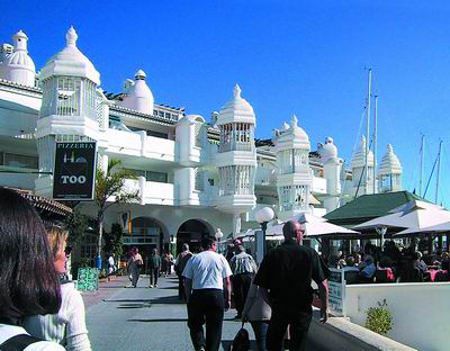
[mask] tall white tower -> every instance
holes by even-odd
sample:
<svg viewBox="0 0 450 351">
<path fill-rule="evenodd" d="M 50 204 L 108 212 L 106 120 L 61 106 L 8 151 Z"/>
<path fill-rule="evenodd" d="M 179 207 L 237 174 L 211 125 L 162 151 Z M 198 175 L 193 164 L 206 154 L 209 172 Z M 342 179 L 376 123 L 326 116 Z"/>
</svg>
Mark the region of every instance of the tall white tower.
<svg viewBox="0 0 450 351">
<path fill-rule="evenodd" d="M 93 141 L 98 140 L 99 126 L 98 106 L 99 100 L 97 87 L 100 83 L 100 76 L 91 62 L 76 46 L 78 36 L 72 26 L 66 34 L 66 47 L 51 58 L 42 69 L 40 77 L 43 89 L 43 98 L 36 133 L 39 158 L 39 170 L 45 172 L 52 172 L 54 164 L 55 141 Z M 50 197 L 52 188 L 52 175 L 41 175 L 36 181 L 36 192 Z"/>
<path fill-rule="evenodd" d="M 279 199 L 279 210 L 278 217 L 283 220 L 302 213 L 309 211 L 309 198 L 312 181 L 312 171 L 309 165 L 309 157 L 310 145 L 309 138 L 305 131 L 298 126 L 298 118 L 294 115 L 291 121 L 291 125 L 285 124 L 282 130 L 274 140 L 278 171 L 277 178 L 277 187 Z"/>
<path fill-rule="evenodd" d="M 401 191 L 402 189 L 401 177 L 402 173 L 402 167 L 398 158 L 394 152 L 391 144 L 388 143 L 386 152 L 382 159 L 379 170 L 378 174 L 379 182 L 379 192 L 386 192 Z"/>
<path fill-rule="evenodd" d="M 371 194 L 375 193 L 373 186 L 373 178 L 374 156 L 372 151 L 369 151 L 367 165 L 368 163 L 368 177 L 366 177 L 364 173 L 365 165 L 365 156 L 366 140 L 365 136 L 362 136 L 359 150 L 354 153 L 352 159 L 352 171 L 353 193 L 354 196 L 360 196 L 366 194 Z M 368 190 L 366 193 L 366 189 Z"/>
<path fill-rule="evenodd" d="M 14 46 L 13 52 L 5 55 L 3 62 L 0 63 L 0 78 L 20 84 L 28 86 L 34 86 L 36 73 L 35 69 L 35 65 L 32 59 L 29 55 L 27 46 L 28 38 L 26 34 L 21 30 L 13 36 Z"/>
<path fill-rule="evenodd" d="M 334 143 L 333 138 L 327 137 L 324 144 L 319 151 L 322 159 L 324 172 L 324 177 L 327 182 L 327 197 L 324 198 L 324 206 L 329 213 L 340 206 L 339 200 L 341 193 L 341 180 L 340 180 L 342 168 L 343 160 L 338 157 L 338 150 Z"/>
<path fill-rule="evenodd" d="M 254 141 L 255 115 L 252 107 L 246 100 L 241 97 L 241 89 L 237 84 L 234 88 L 234 97 L 221 108 L 217 120 L 217 124 L 220 130 L 220 141 L 216 161 L 217 161 L 219 184 L 219 196 L 217 204 L 218 209 L 225 212 L 233 214 L 233 234 L 235 235 L 241 231 L 241 214 L 245 213 L 255 206 L 256 202 L 256 198 L 254 194 L 254 182 L 256 166 L 256 153 Z"/>
</svg>

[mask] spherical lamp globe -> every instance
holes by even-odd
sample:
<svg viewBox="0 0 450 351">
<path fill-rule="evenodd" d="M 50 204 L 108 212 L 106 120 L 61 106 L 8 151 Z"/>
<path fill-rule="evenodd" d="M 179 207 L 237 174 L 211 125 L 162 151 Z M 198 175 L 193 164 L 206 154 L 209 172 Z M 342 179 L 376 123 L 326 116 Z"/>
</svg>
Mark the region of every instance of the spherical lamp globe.
<svg viewBox="0 0 450 351">
<path fill-rule="evenodd" d="M 270 221 L 274 218 L 275 215 L 273 209 L 269 207 L 265 207 L 256 212 L 256 213 L 255 217 L 258 223 L 266 223 Z"/>
</svg>

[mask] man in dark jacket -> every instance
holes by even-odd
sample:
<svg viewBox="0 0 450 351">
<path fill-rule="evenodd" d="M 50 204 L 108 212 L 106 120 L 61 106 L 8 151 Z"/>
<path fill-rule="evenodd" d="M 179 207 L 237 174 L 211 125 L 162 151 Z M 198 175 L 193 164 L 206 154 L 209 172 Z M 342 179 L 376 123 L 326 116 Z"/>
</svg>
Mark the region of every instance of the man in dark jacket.
<svg viewBox="0 0 450 351">
<path fill-rule="evenodd" d="M 267 350 L 272 351 L 281 351 L 284 335 L 289 324 L 290 328 L 290 351 L 304 350 L 306 338 L 312 316 L 313 290 L 311 286 L 312 279 L 316 282 L 319 288 L 319 294 L 321 302 L 322 323 L 327 322 L 328 288 L 326 279 L 328 271 L 315 250 L 301 245 L 303 233 L 300 224 L 296 221 L 288 221 L 283 228 L 285 242 L 265 256 L 253 283 L 263 288 L 266 292 L 265 296 L 272 309 L 272 314 L 267 335 Z"/>
</svg>

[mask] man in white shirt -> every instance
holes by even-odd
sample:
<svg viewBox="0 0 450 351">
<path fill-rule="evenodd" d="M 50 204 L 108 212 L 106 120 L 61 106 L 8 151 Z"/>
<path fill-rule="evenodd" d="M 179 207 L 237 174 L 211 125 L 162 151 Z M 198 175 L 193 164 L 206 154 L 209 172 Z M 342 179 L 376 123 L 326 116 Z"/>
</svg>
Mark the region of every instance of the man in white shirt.
<svg viewBox="0 0 450 351">
<path fill-rule="evenodd" d="M 219 350 L 221 338 L 224 313 L 231 305 L 231 284 L 230 277 L 232 274 L 231 269 L 224 256 L 216 253 L 216 239 L 211 237 L 202 238 L 201 244 L 203 251 L 189 260 L 182 274 L 184 278 L 184 285 L 186 294 L 188 311 L 188 325 L 190 332 L 192 342 L 196 351 L 206 350 L 211 351 L 215 351 Z M 204 335 L 203 326 L 206 320 L 206 341 Z"/>
</svg>

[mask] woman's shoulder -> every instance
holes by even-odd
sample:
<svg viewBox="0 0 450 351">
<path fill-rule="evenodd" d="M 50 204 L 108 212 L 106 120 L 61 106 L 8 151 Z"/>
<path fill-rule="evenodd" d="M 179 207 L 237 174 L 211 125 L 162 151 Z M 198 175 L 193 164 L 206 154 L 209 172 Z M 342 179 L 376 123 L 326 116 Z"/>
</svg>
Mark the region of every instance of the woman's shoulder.
<svg viewBox="0 0 450 351">
<path fill-rule="evenodd" d="M 42 342 L 37 342 L 30 345 L 23 350 L 25 351 L 64 351 L 65 349 L 64 347 L 56 343 L 47 341 L 40 341 Z"/>
</svg>

